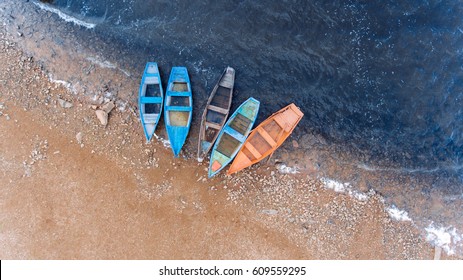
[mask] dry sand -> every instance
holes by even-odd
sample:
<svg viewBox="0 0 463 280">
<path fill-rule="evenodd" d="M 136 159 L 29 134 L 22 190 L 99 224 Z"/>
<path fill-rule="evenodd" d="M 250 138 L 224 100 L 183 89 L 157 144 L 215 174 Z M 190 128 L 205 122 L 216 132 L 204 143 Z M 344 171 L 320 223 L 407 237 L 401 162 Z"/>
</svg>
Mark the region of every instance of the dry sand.
<svg viewBox="0 0 463 280">
<path fill-rule="evenodd" d="M 145 142 L 134 104 L 126 104 L 125 108 L 118 107 L 110 111 L 108 124 L 102 127 L 94 111 L 103 104 L 93 105 L 81 100 L 62 85 L 50 81 L 42 68 L 4 34 L 0 32 L 0 154 L 0 259 L 433 259 L 435 249 L 426 242 L 412 223 L 393 221 L 385 211 L 384 203 L 380 196 L 372 191 L 365 194 L 365 201 L 324 188 L 321 182 L 309 174 L 288 175 L 279 173 L 275 165 L 263 163 L 231 177 L 223 175 L 207 180 L 206 162 L 200 165 L 193 159 L 174 159 L 170 149 L 163 146 L 162 141 Z M 443 255 L 443 259 L 454 257 Z M 157 131 L 164 129 L 162 124 Z"/>
</svg>

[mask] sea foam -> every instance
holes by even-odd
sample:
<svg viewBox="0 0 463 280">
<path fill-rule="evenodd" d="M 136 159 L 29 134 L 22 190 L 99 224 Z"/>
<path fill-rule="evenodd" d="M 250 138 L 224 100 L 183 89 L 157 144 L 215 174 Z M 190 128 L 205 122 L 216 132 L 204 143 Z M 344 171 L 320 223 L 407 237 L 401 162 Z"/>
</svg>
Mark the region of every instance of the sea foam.
<svg viewBox="0 0 463 280">
<path fill-rule="evenodd" d="M 463 246 L 462 242 L 463 240 L 463 234 L 459 233 L 455 227 L 451 226 L 447 227 L 441 226 L 436 226 L 432 222 L 426 229 L 427 235 L 426 237 L 427 241 L 436 246 L 440 247 L 449 255 L 454 255 L 458 247 L 461 251 Z"/>
<path fill-rule="evenodd" d="M 95 28 L 96 24 L 87 22 L 84 21 L 76 18 L 64 13 L 58 9 L 52 7 L 48 5 L 38 2 L 34 2 L 35 5 L 44 10 L 58 15 L 60 18 L 67 22 L 71 22 L 77 25 L 82 26 L 88 29 L 92 29 Z"/>
</svg>

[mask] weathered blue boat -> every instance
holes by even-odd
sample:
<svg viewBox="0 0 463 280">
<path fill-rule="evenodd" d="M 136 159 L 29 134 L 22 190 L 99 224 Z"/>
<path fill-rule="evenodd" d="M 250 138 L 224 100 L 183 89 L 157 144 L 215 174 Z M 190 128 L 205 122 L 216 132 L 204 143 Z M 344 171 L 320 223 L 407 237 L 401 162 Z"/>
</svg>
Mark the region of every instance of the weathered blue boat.
<svg viewBox="0 0 463 280">
<path fill-rule="evenodd" d="M 192 99 L 192 93 L 190 81 L 186 67 L 173 67 L 170 75 L 166 92 L 165 111 L 165 116 L 164 116 L 166 128 L 169 140 L 175 157 L 178 157 L 181 149 L 185 142 L 191 125 L 193 104 Z"/>
<path fill-rule="evenodd" d="M 233 114 L 220 132 L 216 142 L 215 143 L 211 153 L 210 162 L 208 173 L 209 178 L 215 175 L 222 170 L 225 166 L 231 162 L 241 148 L 253 126 L 258 114 L 260 103 L 259 101 L 251 97 L 239 106 L 237 110 Z"/>
<path fill-rule="evenodd" d="M 163 102 L 164 95 L 158 68 L 157 63 L 153 62 L 147 62 L 142 78 L 139 90 L 139 98 L 138 102 L 140 114 L 140 118 L 146 139 L 150 141 L 154 133 L 162 112 Z"/>
</svg>

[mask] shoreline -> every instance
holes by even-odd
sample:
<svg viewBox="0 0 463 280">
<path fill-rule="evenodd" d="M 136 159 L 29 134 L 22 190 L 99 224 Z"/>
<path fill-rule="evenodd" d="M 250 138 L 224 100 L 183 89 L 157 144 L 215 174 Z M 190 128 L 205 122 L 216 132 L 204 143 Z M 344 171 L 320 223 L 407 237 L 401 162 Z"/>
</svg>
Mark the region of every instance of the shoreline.
<svg viewBox="0 0 463 280">
<path fill-rule="evenodd" d="M 119 99 L 117 94 L 108 96 L 103 93 L 95 100 L 86 99 L 69 91 L 63 84 L 54 82 L 30 56 L 24 54 L 16 44 L 3 38 L 1 54 L 7 60 L 1 72 L 8 76 L 2 86 L 2 121 L 8 119 L 1 127 L 21 139 L 29 150 L 24 151 L 11 135 L 5 135 L 2 147 L 11 147 L 23 152 L 19 159 L 13 154 L 2 154 L 2 170 L 7 176 L 2 180 L 6 187 L 6 206 L 22 194 L 13 191 L 12 181 L 21 185 L 34 184 L 39 197 L 46 199 L 46 190 L 40 190 L 41 182 L 63 183 L 57 167 L 66 162 L 55 157 L 65 154 L 83 169 L 88 158 L 90 166 L 103 169 L 107 162 L 123 174 L 121 189 L 109 189 L 115 192 L 121 191 L 132 198 L 128 202 L 119 195 L 115 196 L 145 215 L 143 222 L 149 221 L 147 210 L 160 209 L 149 203 L 155 201 L 178 218 L 173 220 L 186 227 L 192 225 L 183 221 L 188 217 L 222 215 L 222 220 L 215 220 L 215 225 L 225 225 L 208 237 L 228 233 L 233 240 L 227 248 L 232 254 L 220 252 L 222 244 L 216 243 L 212 246 L 206 246 L 207 240 L 196 237 L 211 253 L 216 249 L 215 254 L 207 255 L 204 251 L 197 255 L 148 254 L 144 257 L 217 258 L 240 258 L 239 252 L 249 246 L 256 249 L 243 258 L 349 259 L 431 259 L 434 251 L 411 221 L 394 222 L 385 208 L 384 198 L 369 187 L 360 188 L 367 197 L 365 201 L 350 198 L 348 185 L 340 183 L 346 189 L 342 191 L 333 183 L 334 192 L 317 179 L 320 167 L 312 166 L 293 176 L 278 173 L 275 162 L 291 162 L 292 157 L 286 150 L 270 164 L 260 164 L 232 177 L 222 175 L 208 181 L 204 170 L 206 166 L 192 162 L 194 157 L 173 159 L 171 151 L 158 142 L 145 144 L 132 96 L 130 100 Z M 45 223 L 55 223 L 55 228 L 35 224 L 36 239 L 56 232 L 65 233 L 66 218 L 56 219 L 54 211 L 51 217 L 44 215 Z M 101 127 L 90 105 L 102 105 L 111 99 L 117 105 L 110 114 L 108 126 Z M 61 251 L 58 243 L 48 256 L 60 258 L 111 258 L 111 254 L 98 255 L 92 250 L 72 256 L 75 251 Z M 27 254 L 23 252 L 13 252 L 13 241 L 21 237 L 7 235 L 3 232 L 3 239 L 7 240 L 5 250 L 11 254 L 1 258 L 48 258 L 46 254 Z M 92 188 L 80 185 L 79 170 L 72 174 L 75 181 L 70 190 L 84 188 L 84 197 L 93 203 L 92 194 L 99 186 L 85 180 Z M 197 231 L 206 234 L 211 225 L 205 218 L 201 223 L 193 226 Z M 19 132 L 14 133 L 29 119 L 34 119 L 25 127 L 32 131 L 23 139 Z M 42 212 L 49 207 L 55 208 L 57 201 L 51 201 L 45 206 L 29 207 Z M 14 228 L 15 223 L 4 213 L 2 227 L 9 225 Z M 259 228 L 257 238 L 245 233 L 256 224 Z M 83 201 L 76 204 L 87 210 L 86 218 L 91 219 L 94 209 L 85 208 Z M 185 154 L 193 155 L 192 149 L 197 146 L 187 141 Z M 61 108 L 58 98 L 71 102 L 73 107 Z M 88 170 L 99 182 L 111 179 Z M 85 242 L 105 234 L 98 231 L 96 236 L 79 237 Z M 69 215 L 78 210 L 58 204 Z M 157 127 L 165 139 L 164 124 Z M 3 212 L 11 214 L 17 208 L 9 208 Z M 98 198 L 102 198 L 109 193 L 102 190 Z M 114 68 L 102 69 L 114 75 Z M 403 237 L 401 242 L 395 243 L 395 236 Z M 226 213 L 222 214 L 220 205 L 225 205 Z M 282 179 L 287 184 L 286 188 L 279 185 Z M 25 225 L 17 225 L 17 229 L 25 230 Z M 144 258 L 133 254 L 125 256 L 136 258 Z M 29 85 L 20 85 L 22 81 L 29 81 Z M 246 234 L 245 241 L 237 233 Z M 258 249 L 270 245 L 271 250 Z M 164 226 L 174 232 L 165 221 Z M 197 251 L 202 249 L 189 244 Z M 442 258 L 459 258 L 446 255 Z M 103 219 L 101 225 L 109 226 Z M 81 140 L 75 137 L 81 132 Z M 78 220 L 70 224 L 76 227 Z M 24 245 L 23 250 L 32 252 Z M 43 133 L 48 127 L 49 135 Z M 60 236 L 69 243 L 73 241 Z M 107 248 L 116 248 L 114 243 Z M 165 240 L 173 240 L 164 235 Z M 53 151 L 55 145 L 60 148 Z M 31 242 L 29 246 L 37 246 Z"/>
</svg>

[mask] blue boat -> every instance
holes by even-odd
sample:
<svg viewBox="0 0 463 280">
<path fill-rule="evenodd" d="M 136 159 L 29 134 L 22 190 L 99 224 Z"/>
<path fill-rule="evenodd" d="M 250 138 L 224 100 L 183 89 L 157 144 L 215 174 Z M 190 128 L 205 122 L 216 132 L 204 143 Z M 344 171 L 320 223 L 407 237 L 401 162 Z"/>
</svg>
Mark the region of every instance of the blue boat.
<svg viewBox="0 0 463 280">
<path fill-rule="evenodd" d="M 220 132 L 212 150 L 208 173 L 208 177 L 210 178 L 222 170 L 225 166 L 231 162 L 238 152 L 245 141 L 255 122 L 259 110 L 260 102 L 257 100 L 251 97 L 239 106 L 237 110 L 233 114 Z"/>
<path fill-rule="evenodd" d="M 170 75 L 166 92 L 166 100 L 164 105 L 165 114 L 164 119 L 169 140 L 175 157 L 178 157 L 181 149 L 185 142 L 191 125 L 193 104 L 192 99 L 192 94 L 190 81 L 186 67 L 173 67 Z"/>
<path fill-rule="evenodd" d="M 140 114 L 140 118 L 146 139 L 150 141 L 154 133 L 162 112 L 163 102 L 164 95 L 158 68 L 157 63 L 153 62 L 148 62 L 146 65 L 139 89 L 139 98 L 138 102 Z"/>
</svg>

